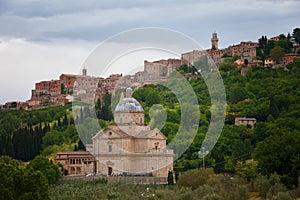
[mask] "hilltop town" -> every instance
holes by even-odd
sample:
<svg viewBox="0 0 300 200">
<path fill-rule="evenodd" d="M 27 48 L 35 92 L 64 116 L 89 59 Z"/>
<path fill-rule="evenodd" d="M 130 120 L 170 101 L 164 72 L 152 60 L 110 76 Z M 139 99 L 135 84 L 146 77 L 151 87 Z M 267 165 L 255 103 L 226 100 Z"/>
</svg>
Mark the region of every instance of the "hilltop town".
<svg viewBox="0 0 300 200">
<path fill-rule="evenodd" d="M 0 164 L 3 169 L 1 175 L 4 184 L 11 188 L 1 190 L 8 194 L 12 191 L 17 193 L 23 184 L 42 182 L 42 185 L 49 185 L 51 196 L 58 199 L 64 199 L 78 197 L 85 199 L 89 193 L 97 199 L 133 199 L 147 187 L 160 199 L 169 199 L 174 196 L 180 199 L 191 199 L 198 195 L 203 196 L 207 194 L 222 196 L 227 199 L 299 199 L 300 111 L 299 74 L 300 76 L 299 40 L 282 35 L 269 39 L 264 35 L 257 42 L 244 42 L 221 49 L 217 33 L 213 33 L 211 47 L 205 51 L 196 50 L 182 54 L 180 59 L 172 58 L 166 60 L 144 61 L 144 70 L 131 75 L 113 74 L 106 78 L 90 76 L 86 67 L 80 75 L 62 74 L 58 79 L 38 82 L 32 90 L 32 96 L 23 106 L 17 102 L 7 103 L 0 114 Z M 226 94 L 226 107 L 225 120 L 217 142 L 210 151 L 204 140 L 211 134 L 209 130 L 217 124 L 212 115 L 214 107 L 211 97 L 216 93 L 210 93 L 205 82 L 207 76 L 218 74 L 222 76 Z M 169 85 L 177 85 L 179 77 L 183 77 L 192 88 L 196 95 L 196 104 L 181 102 L 178 96 L 187 101 L 191 94 L 180 87 L 179 96 L 161 82 L 168 80 Z M 191 126 L 195 121 L 198 125 L 194 139 L 189 138 L 195 126 Z M 206 68 L 201 68 L 204 63 L 212 63 Z M 31 195 L 32 185 L 25 192 Z M 190 117 L 184 117 L 184 113 L 188 113 Z M 28 172 L 37 176 L 27 176 Z M 40 184 L 36 184 L 36 188 L 42 188 Z M 94 107 L 89 104 L 95 102 Z M 190 146 L 184 148 L 185 143 Z M 128 193 L 130 197 L 124 198 Z"/>
<path fill-rule="evenodd" d="M 68 102 L 72 102 L 78 100 L 88 103 L 92 103 L 102 98 L 105 93 L 113 93 L 117 89 L 133 86 L 137 88 L 147 84 L 154 84 L 160 81 L 168 80 L 171 74 L 184 64 L 188 66 L 193 66 L 201 57 L 206 56 L 215 64 L 211 68 L 213 71 L 214 67 L 220 67 L 225 62 L 233 64 L 240 69 L 244 66 L 250 67 L 276 68 L 280 67 L 284 69 L 286 65 L 292 63 L 295 59 L 300 57 L 300 51 L 299 36 L 293 34 L 293 38 L 289 33 L 286 37 L 284 34 L 269 38 L 263 36 L 256 41 L 243 41 L 235 45 L 231 45 L 226 48 L 219 48 L 219 39 L 217 33 L 213 32 L 211 40 L 211 48 L 204 50 L 194 50 L 190 52 L 181 53 L 181 59 L 173 58 L 165 60 L 151 61 L 144 60 L 144 70 L 131 75 L 113 74 L 106 78 L 93 76 L 88 75 L 86 68 L 82 69 L 82 75 L 70 74 L 61 74 L 58 79 L 42 81 L 35 83 L 35 87 L 31 93 L 31 98 L 25 102 L 8 102 L 4 105 L 0 105 L 1 110 L 36 109 L 52 106 L 63 105 Z M 294 32 L 299 35 L 299 30 L 295 28 Z"/>
</svg>

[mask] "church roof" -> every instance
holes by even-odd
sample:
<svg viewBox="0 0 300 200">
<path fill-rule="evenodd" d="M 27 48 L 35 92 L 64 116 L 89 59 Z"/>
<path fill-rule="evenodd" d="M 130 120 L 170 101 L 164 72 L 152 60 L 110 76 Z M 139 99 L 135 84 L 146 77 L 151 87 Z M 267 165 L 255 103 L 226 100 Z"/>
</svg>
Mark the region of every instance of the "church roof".
<svg viewBox="0 0 300 200">
<path fill-rule="evenodd" d="M 162 134 L 160 130 L 156 128 L 155 129 L 147 131 L 147 130 L 140 131 L 139 133 L 134 136 L 137 138 L 155 138 L 153 137 L 157 138 L 158 134 L 161 138 L 162 139 L 167 139 L 164 134 Z"/>
<path fill-rule="evenodd" d="M 109 125 L 107 130 L 103 130 L 99 131 L 96 135 L 92 137 L 92 140 L 110 131 L 112 131 L 120 136 L 124 138 L 127 137 L 132 137 L 129 135 L 118 127 L 119 126 L 113 125 Z"/>
<path fill-rule="evenodd" d="M 133 134 L 129 134 L 124 131 L 117 126 L 115 125 L 110 125 L 107 130 L 102 130 L 95 135 L 92 139 L 96 139 L 97 138 L 102 136 L 100 135 L 106 134 L 110 131 L 114 132 L 122 138 L 126 138 L 130 137 L 131 138 L 142 139 L 158 138 L 163 139 L 167 139 L 161 132 L 160 130 L 156 128 L 152 130 L 140 130 Z"/>
<path fill-rule="evenodd" d="M 115 109 L 115 112 L 144 112 L 144 111 L 141 105 L 136 99 L 132 97 L 132 90 L 131 88 L 127 88 L 126 91 L 126 96 L 124 99 L 123 94 L 120 99 L 120 100 Z"/>
<path fill-rule="evenodd" d="M 109 130 L 111 130 L 116 133 L 123 137 L 129 137 L 129 135 L 118 127 L 119 126 L 109 126 Z"/>
</svg>

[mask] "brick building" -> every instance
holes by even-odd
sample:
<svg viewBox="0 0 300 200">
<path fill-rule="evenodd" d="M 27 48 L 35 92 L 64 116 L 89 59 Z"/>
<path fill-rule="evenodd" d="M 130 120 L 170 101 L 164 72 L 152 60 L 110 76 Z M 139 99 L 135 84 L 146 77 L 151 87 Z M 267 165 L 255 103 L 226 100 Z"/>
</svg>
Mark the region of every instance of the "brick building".
<svg viewBox="0 0 300 200">
<path fill-rule="evenodd" d="M 296 58 L 300 58 L 300 55 L 298 54 L 291 53 L 287 54 L 284 54 L 284 55 L 280 57 L 280 64 L 286 65 L 289 64 L 293 63 Z"/>
<path fill-rule="evenodd" d="M 95 174 L 96 172 L 97 167 L 97 163 L 94 157 L 88 152 L 77 151 L 75 152 L 59 152 L 56 154 L 55 163 L 58 164 L 58 163 L 62 164 L 65 172 L 65 174 L 72 175 L 76 174 L 80 174 L 84 175 L 92 173 Z"/>
<path fill-rule="evenodd" d="M 75 95 L 81 94 L 80 98 L 84 101 L 88 102 L 94 101 L 94 94 L 98 85 L 100 78 L 87 75 L 87 69 L 82 69 L 82 75 L 66 74 L 61 74 L 58 80 L 42 81 L 35 84 L 35 88 L 32 91 L 31 99 L 28 101 L 29 105 L 35 107 L 44 104 L 49 105 L 47 104 L 62 105 L 70 100 L 72 98 L 67 98 L 68 94 L 73 94 L 75 88 L 78 93 Z"/>
</svg>

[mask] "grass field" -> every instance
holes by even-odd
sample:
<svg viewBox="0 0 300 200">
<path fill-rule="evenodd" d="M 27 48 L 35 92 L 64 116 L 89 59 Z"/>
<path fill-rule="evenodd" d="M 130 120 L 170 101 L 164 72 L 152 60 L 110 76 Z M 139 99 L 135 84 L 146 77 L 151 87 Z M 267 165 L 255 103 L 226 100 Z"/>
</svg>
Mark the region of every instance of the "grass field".
<svg viewBox="0 0 300 200">
<path fill-rule="evenodd" d="M 62 179 L 56 184 L 51 186 L 50 191 L 50 195 L 51 199 L 56 200 L 82 200 L 87 199 L 91 200 L 108 199 L 122 199 L 126 200 L 141 199 L 146 199 L 142 196 L 150 195 L 152 197 L 149 199 L 161 199 L 157 193 L 159 193 L 163 190 L 167 189 L 168 186 L 160 185 L 139 185 L 135 184 L 115 183 L 111 183 L 104 179 L 101 178 L 97 179 L 70 179 L 68 180 Z M 147 188 L 149 189 L 147 193 Z"/>
</svg>

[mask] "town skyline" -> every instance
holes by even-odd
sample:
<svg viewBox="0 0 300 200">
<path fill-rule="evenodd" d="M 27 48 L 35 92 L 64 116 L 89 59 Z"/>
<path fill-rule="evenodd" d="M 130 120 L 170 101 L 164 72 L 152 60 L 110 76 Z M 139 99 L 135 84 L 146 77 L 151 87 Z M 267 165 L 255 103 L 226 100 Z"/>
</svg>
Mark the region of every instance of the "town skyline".
<svg viewBox="0 0 300 200">
<path fill-rule="evenodd" d="M 52 79 L 50 77 L 57 77 L 62 73 L 79 73 L 82 64 L 89 54 L 99 43 L 110 37 L 123 31 L 141 27 L 160 27 L 182 32 L 197 41 L 205 49 L 210 47 L 210 39 L 212 32 L 216 31 L 219 35 L 220 41 L 220 48 L 224 48 L 230 45 L 239 43 L 241 41 L 256 40 L 263 35 L 272 37 L 282 33 L 286 34 L 298 26 L 300 14 L 297 9 L 300 5 L 299 1 L 291 0 L 287 1 L 267 0 L 244 1 L 224 0 L 210 2 L 193 0 L 184 2 L 176 1 L 168 1 L 164 2 L 128 0 L 120 2 L 114 1 L 102 1 L 96 2 L 92 0 L 71 2 L 67 1 L 28 1 L 14 0 L 14 1 L 0 1 L 1 12 L 0 19 L 2 26 L 0 33 L 0 49 L 1 71 L 0 79 L 1 89 L 0 105 L 8 101 L 25 100 L 30 98 L 30 90 L 36 81 Z"/>
<path fill-rule="evenodd" d="M 240 41 L 240 44 L 238 43 L 233 44 L 226 47 L 223 47 L 220 43 L 222 44 L 222 38 L 219 38 L 218 33 L 215 31 L 213 31 L 210 40 L 207 41 L 211 41 L 210 47 L 209 47 L 205 49 L 198 49 L 201 51 L 206 51 L 211 58 L 217 63 L 215 64 L 220 64 L 220 59 L 223 55 L 225 50 L 230 48 L 241 44 L 244 43 L 246 44 L 250 42 L 250 44 L 253 43 L 254 45 L 258 44 L 259 37 L 257 40 L 250 40 Z M 110 71 L 114 68 L 113 67 L 109 67 L 112 69 L 103 76 L 100 76 L 96 74 L 89 74 L 90 76 L 100 78 L 108 78 L 112 75 L 116 74 L 123 74 L 123 76 L 132 75 L 137 72 L 139 72 L 143 71 L 143 63 L 141 63 L 140 66 L 137 66 L 136 69 L 140 69 L 134 72 L 128 73 L 124 71 L 121 70 L 123 69 L 116 69 L 116 71 L 112 72 Z M 82 70 L 86 68 L 88 69 L 88 66 L 84 66 L 82 67 L 78 67 L 77 71 L 79 72 L 77 73 L 72 73 L 62 71 L 58 72 L 54 72 L 59 74 L 60 75 L 54 77 L 41 79 L 39 80 L 35 80 L 32 88 L 30 88 L 28 93 L 30 94 L 30 90 L 35 88 L 34 85 L 36 86 L 37 82 L 38 83 L 50 81 L 56 81 L 59 76 L 65 74 L 81 75 L 82 74 Z M 161 60 L 180 59 L 182 59 L 182 55 L 190 52 L 182 52 L 181 57 L 179 56 L 168 56 L 168 54 L 162 54 L 162 56 L 159 54 L 153 56 L 153 55 L 149 56 L 153 59 L 149 59 L 147 58 L 142 60 L 150 62 L 157 62 Z M 28 98 L 11 100 L 6 100 L 0 99 L 0 106 L 2 103 L 2 105 L 8 102 L 26 102 L 32 98 L 32 94 Z M 211 52 L 211 49 L 213 49 L 215 44 L 214 44 L 212 40 L 215 37 L 217 37 L 217 49 L 217 58 L 215 53 Z M 281 34 L 277 34 L 276 36 L 272 37 L 268 37 L 268 39 L 277 37 Z M 255 52 L 251 57 L 255 58 L 256 54 L 256 50 Z"/>
</svg>

